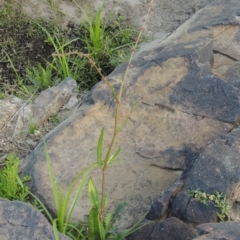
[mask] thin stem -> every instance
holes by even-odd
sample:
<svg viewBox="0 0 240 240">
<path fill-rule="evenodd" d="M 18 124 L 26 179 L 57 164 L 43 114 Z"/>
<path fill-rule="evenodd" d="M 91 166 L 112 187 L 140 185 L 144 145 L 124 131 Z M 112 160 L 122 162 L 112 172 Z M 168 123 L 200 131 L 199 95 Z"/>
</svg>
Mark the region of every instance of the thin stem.
<svg viewBox="0 0 240 240">
<path fill-rule="evenodd" d="M 118 122 L 119 110 L 121 103 L 121 98 L 125 81 L 134 55 L 134 53 L 139 42 L 144 29 L 149 18 L 149 17 L 154 0 L 151 0 L 151 1 L 148 8 L 147 16 L 145 17 L 143 26 L 142 26 L 132 52 L 130 58 L 127 68 L 122 79 L 122 81 L 120 89 L 119 94 L 117 95 L 108 80 L 104 77 L 96 66 L 94 62 L 94 64 L 91 64 L 96 68 L 98 72 L 105 81 L 110 88 L 113 93 L 116 100 L 116 108 L 114 120 L 114 131 L 109 148 L 105 157 L 102 169 L 102 185 L 101 202 L 100 219 L 103 220 L 103 216 L 105 208 L 105 190 L 106 176 L 107 168 L 114 143 L 117 135 L 119 131 L 118 130 Z"/>
<path fill-rule="evenodd" d="M 135 43 L 130 56 L 130 60 L 129 60 L 127 68 L 122 78 L 122 82 L 119 93 L 118 98 L 118 99 L 120 103 L 122 95 L 125 80 L 126 80 L 129 69 L 130 69 L 134 54 L 139 43 L 141 37 L 148 21 L 154 1 L 155 0 L 151 0 L 150 4 L 149 2 L 148 11 L 146 16 L 143 20 L 143 24 L 141 28 L 138 36 Z"/>
<path fill-rule="evenodd" d="M 116 108 L 114 120 L 114 130 L 110 145 L 103 163 L 102 172 L 102 183 L 101 202 L 100 218 L 102 221 L 105 208 L 104 204 L 105 202 L 105 191 L 106 175 L 107 167 L 111 156 L 110 155 L 112 151 L 112 149 L 114 145 L 115 140 L 118 133 L 118 121 L 119 111 L 120 103 L 118 102 L 116 106 Z"/>
</svg>

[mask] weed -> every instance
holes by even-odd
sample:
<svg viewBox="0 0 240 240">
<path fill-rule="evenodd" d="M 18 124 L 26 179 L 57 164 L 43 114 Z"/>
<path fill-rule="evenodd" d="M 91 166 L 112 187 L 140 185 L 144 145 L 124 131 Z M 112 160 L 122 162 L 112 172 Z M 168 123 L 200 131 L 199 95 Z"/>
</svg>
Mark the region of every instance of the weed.
<svg viewBox="0 0 240 240">
<path fill-rule="evenodd" d="M 49 121 L 53 123 L 57 124 L 61 123 L 62 120 L 61 119 L 58 115 L 54 114 L 56 115 L 52 115 L 49 117 Z"/>
<path fill-rule="evenodd" d="M 119 122 L 119 115 L 124 84 L 125 83 L 134 53 L 138 44 L 151 10 L 153 2 L 153 0 L 150 3 L 147 16 L 144 22 L 144 25 L 141 29 L 133 47 L 129 62 L 123 77 L 119 92 L 115 91 L 113 86 L 108 80 L 102 73 L 101 68 L 98 67 L 95 61 L 91 58 L 91 54 L 86 54 L 78 52 L 74 52 L 66 53 L 67 56 L 72 55 L 77 55 L 87 59 L 93 68 L 98 72 L 102 79 L 106 83 L 110 90 L 114 98 L 116 104 L 114 118 L 114 125 L 113 134 L 111 139 L 105 156 L 102 156 L 103 148 L 104 133 L 104 129 L 101 130 L 100 136 L 98 140 L 97 151 L 97 158 L 95 164 L 101 171 L 102 176 L 101 189 L 100 194 L 93 181 L 91 177 L 89 178 L 88 185 L 88 193 L 89 197 L 92 207 L 89 214 L 88 221 L 88 239 L 99 239 L 104 240 L 108 238 L 113 239 L 124 239 L 128 235 L 139 227 L 139 222 L 131 228 L 126 230 L 122 233 L 113 231 L 114 213 L 105 213 L 107 203 L 106 188 L 106 175 L 108 167 L 111 163 L 115 162 L 120 152 L 120 148 L 113 152 L 116 138 L 118 134 L 122 129 L 125 125 L 127 121 L 133 110 L 133 107 L 130 111 L 123 122 Z"/>
<path fill-rule="evenodd" d="M 78 200 L 82 192 L 84 185 L 87 180 L 90 170 L 94 168 L 96 165 L 95 163 L 86 168 L 79 172 L 79 173 L 74 179 L 68 189 L 66 195 L 63 194 L 63 191 L 56 181 L 53 172 L 46 144 L 44 141 L 45 151 L 46 157 L 51 186 L 53 195 L 55 208 L 56 212 L 56 219 L 53 218 L 50 213 L 44 205 L 35 195 L 31 194 L 32 197 L 36 200 L 38 204 L 47 216 L 53 226 L 56 239 L 58 238 L 58 231 L 73 237 L 72 232 L 74 232 L 74 239 L 77 239 L 76 235 L 83 237 L 83 233 L 82 233 L 85 229 L 84 227 L 76 228 L 76 224 L 70 223 L 71 216 Z M 72 202 L 70 202 L 70 197 L 73 191 L 73 190 L 77 185 L 77 190 L 75 194 L 74 198 Z"/>
<path fill-rule="evenodd" d="M 53 46 L 55 50 L 55 53 L 58 54 L 58 57 L 54 58 L 52 63 L 49 63 L 49 64 L 57 73 L 61 78 L 71 77 L 76 79 L 77 78 L 76 71 L 73 69 L 71 67 L 69 58 L 63 55 L 64 51 L 65 53 L 65 48 L 73 42 L 78 40 L 78 38 L 74 39 L 70 41 L 66 42 L 62 39 L 60 39 L 56 36 L 58 35 L 51 35 L 51 33 L 47 31 L 44 27 L 38 24 L 37 25 L 46 33 L 47 37 L 47 41 L 46 39 L 45 41 Z M 72 65 L 76 68 L 75 64 Z"/>
<path fill-rule="evenodd" d="M 28 134 L 35 134 L 36 130 L 37 132 L 38 126 L 37 125 L 32 118 L 28 118 L 28 128 L 26 132 Z"/>
<path fill-rule="evenodd" d="M 32 83 L 35 89 L 43 90 L 50 87 L 55 85 L 58 81 L 58 79 L 52 79 L 53 72 L 53 68 L 48 64 L 47 63 L 46 68 L 43 67 L 41 63 L 39 63 L 37 67 L 34 67 L 30 69 L 27 68 L 26 71 L 26 76 L 28 81 Z"/>
<path fill-rule="evenodd" d="M 220 221 L 230 220 L 230 213 L 229 204 L 226 197 L 227 196 L 222 193 L 217 191 L 214 191 L 214 194 L 209 194 L 205 192 L 202 192 L 198 189 L 189 192 L 190 196 L 191 196 L 196 199 L 202 203 L 206 205 L 208 205 L 209 200 L 210 201 L 214 202 L 215 205 L 219 210 L 217 214 L 218 217 Z"/>
<path fill-rule="evenodd" d="M 83 26 L 87 33 L 85 37 L 86 48 L 91 57 L 96 61 L 98 65 L 102 68 L 102 61 L 108 59 L 110 66 L 117 66 L 118 64 L 128 60 L 127 57 L 129 55 L 129 51 L 135 42 L 135 38 L 137 34 L 133 29 L 126 26 L 122 27 L 118 20 L 114 21 L 114 25 L 109 23 L 110 17 L 107 17 L 103 22 L 102 17 L 103 4 L 98 10 L 94 20 L 92 13 L 88 13 L 83 10 L 80 5 L 76 3 L 78 7 L 84 15 L 85 19 Z"/>
<path fill-rule="evenodd" d="M 23 81 L 19 75 L 17 70 L 14 65 L 12 60 L 8 54 L 7 53 L 6 51 L 5 53 L 7 58 L 16 76 L 17 82 L 17 84 L 21 90 L 21 92 L 22 92 L 27 95 L 30 95 L 30 93 L 26 86 L 25 85 Z"/>
<path fill-rule="evenodd" d="M 7 155 L 5 162 L 5 166 L 1 169 L 0 170 L 0 197 L 9 199 L 10 200 L 16 200 L 27 201 L 28 199 L 29 193 L 29 189 L 26 185 L 25 187 L 25 182 L 30 180 L 31 179 L 29 176 L 25 176 L 22 178 L 19 177 L 18 172 L 18 168 L 20 160 L 14 153 L 11 153 Z"/>
<path fill-rule="evenodd" d="M 2 90 L 0 93 L 0 99 L 4 99 L 5 95 L 5 94 Z"/>
</svg>

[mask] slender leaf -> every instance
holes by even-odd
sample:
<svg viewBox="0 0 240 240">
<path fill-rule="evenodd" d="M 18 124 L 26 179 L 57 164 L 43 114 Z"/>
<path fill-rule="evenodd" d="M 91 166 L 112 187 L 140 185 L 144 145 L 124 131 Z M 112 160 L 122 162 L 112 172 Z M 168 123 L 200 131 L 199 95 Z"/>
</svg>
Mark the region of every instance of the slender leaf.
<svg viewBox="0 0 240 240">
<path fill-rule="evenodd" d="M 52 190 L 55 206 L 55 208 L 57 212 L 58 215 L 59 205 L 59 198 L 58 193 L 55 182 L 53 171 L 51 164 L 49 155 L 47 147 L 45 140 L 43 140 L 45 152 L 45 154 L 47 162 L 48 171 L 50 179 L 50 182 Z"/>
<path fill-rule="evenodd" d="M 103 143 L 104 131 L 104 127 L 101 131 L 101 133 L 98 141 L 97 150 L 97 160 L 98 166 L 102 166 L 103 162 L 102 164 L 102 151 Z"/>
<path fill-rule="evenodd" d="M 90 201 L 91 201 L 92 207 L 94 207 L 98 209 L 100 204 L 99 201 L 98 191 L 92 180 L 92 178 L 90 178 L 88 184 L 88 193 Z"/>
<path fill-rule="evenodd" d="M 121 151 L 120 146 L 117 151 L 111 156 L 109 162 L 112 162 L 116 160 L 118 155 L 119 155 L 120 151 Z"/>
<path fill-rule="evenodd" d="M 99 217 L 98 220 L 99 230 L 100 238 L 101 240 L 105 240 L 106 238 L 106 233 L 103 223 Z"/>
<path fill-rule="evenodd" d="M 106 217 L 104 223 L 105 221 L 105 227 L 106 231 L 108 231 L 112 228 L 113 222 L 112 221 L 113 217 L 113 213 L 111 212 L 109 212 Z"/>
<path fill-rule="evenodd" d="M 89 174 L 90 169 L 94 166 L 95 166 L 94 164 L 92 165 L 90 165 L 88 169 L 87 167 L 85 174 L 84 172 L 82 180 L 79 186 L 76 194 L 69 210 L 66 220 L 66 224 L 68 224 L 70 220 L 72 213 L 73 212 L 78 199 L 79 199 L 79 197 L 82 192 L 82 190 L 84 186 L 86 181 Z M 67 196 L 66 199 L 66 205 L 69 201 L 70 195 L 72 192 L 72 190 L 75 185 L 76 181 L 73 181 L 73 182 L 68 190 Z"/>
<path fill-rule="evenodd" d="M 149 224 L 150 223 L 152 222 L 150 221 L 142 224 L 142 222 L 143 222 L 145 218 L 148 213 L 147 211 L 131 228 L 127 229 L 121 234 L 121 238 L 118 238 L 119 240 L 122 239 L 121 240 L 126 238 L 127 236 L 141 228 Z"/>
<path fill-rule="evenodd" d="M 57 226 L 57 220 L 56 218 L 53 222 L 53 228 L 54 236 L 55 240 L 60 240 L 58 231 Z"/>
</svg>

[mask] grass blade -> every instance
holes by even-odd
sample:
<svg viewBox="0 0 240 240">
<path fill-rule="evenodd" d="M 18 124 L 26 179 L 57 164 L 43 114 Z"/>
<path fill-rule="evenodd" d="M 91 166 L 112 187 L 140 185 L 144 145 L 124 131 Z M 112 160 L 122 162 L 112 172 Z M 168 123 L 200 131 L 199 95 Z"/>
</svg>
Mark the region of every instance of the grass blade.
<svg viewBox="0 0 240 240">
<path fill-rule="evenodd" d="M 56 218 L 53 222 L 53 228 L 54 236 L 55 240 L 60 240 L 58 231 L 57 226 L 57 220 Z"/>
<path fill-rule="evenodd" d="M 51 164 L 49 155 L 47 147 L 45 140 L 43 140 L 45 152 L 45 155 L 46 157 L 48 170 L 50 181 L 51 186 L 54 200 L 55 206 L 57 212 L 57 216 L 59 213 L 59 198 L 58 193 L 55 182 L 54 178 L 53 171 Z"/>
<path fill-rule="evenodd" d="M 98 141 L 97 150 L 97 162 L 98 166 L 102 166 L 102 151 L 103 143 L 104 131 L 104 127 L 101 131 L 101 133 Z"/>
<path fill-rule="evenodd" d="M 91 202 L 93 208 L 99 208 L 99 198 L 97 189 L 92 180 L 92 178 L 90 178 L 88 184 L 88 192 L 89 198 Z"/>
</svg>

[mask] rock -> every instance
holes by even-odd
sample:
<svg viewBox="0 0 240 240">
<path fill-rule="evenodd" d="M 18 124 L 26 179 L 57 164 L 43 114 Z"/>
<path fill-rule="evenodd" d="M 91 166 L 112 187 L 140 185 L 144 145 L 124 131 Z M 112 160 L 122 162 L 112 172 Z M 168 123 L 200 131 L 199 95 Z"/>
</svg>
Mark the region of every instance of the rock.
<svg viewBox="0 0 240 240">
<path fill-rule="evenodd" d="M 11 121 L 12 119 L 20 108 L 23 103 L 23 101 L 22 100 L 15 97 L 9 100 L 0 100 L 0 131 L 2 132 L 5 127 L 11 125 Z"/>
<path fill-rule="evenodd" d="M 146 222 L 146 225 L 142 227 L 138 230 L 131 234 L 127 237 L 127 240 L 142 240 L 146 239 L 150 240 L 151 239 L 151 235 L 156 225 L 156 223 L 154 222 L 148 221 L 150 222 Z"/>
<path fill-rule="evenodd" d="M 27 240 L 31 239 L 32 240 L 42 239 L 47 240 L 55 240 L 54 236 L 53 229 L 51 225 L 47 220 L 38 210 L 34 209 L 31 205 L 18 201 L 11 201 L 0 199 L 0 223 L 1 221 L 0 230 L 1 240 L 12 240 L 16 239 Z M 70 240 L 70 238 L 64 235 L 59 233 L 59 239 L 64 240 Z"/>
<path fill-rule="evenodd" d="M 161 196 L 155 200 L 154 201 L 151 205 L 151 206 L 150 210 L 146 216 L 146 219 L 153 220 L 158 220 L 162 218 L 168 213 L 169 207 L 170 204 L 174 196 L 179 192 L 183 185 L 183 182 L 179 180 L 180 181 L 176 181 L 170 188 L 163 192 Z"/>
<path fill-rule="evenodd" d="M 229 67 L 228 72 L 226 74 L 227 81 L 234 86 L 238 88 L 240 88 L 240 64 L 239 62 L 235 62 L 235 63 L 230 66 L 232 67 Z"/>
<path fill-rule="evenodd" d="M 185 184 L 184 188 L 188 190 L 194 190 L 199 189 L 204 192 L 212 194 L 216 191 L 221 192 L 225 194 L 229 193 L 234 185 L 240 181 L 240 170 L 239 159 L 240 149 L 239 145 L 240 141 L 240 128 L 228 134 L 223 135 L 213 143 L 208 146 L 197 160 L 190 172 Z"/>
<path fill-rule="evenodd" d="M 67 103 L 70 97 L 77 86 L 76 81 L 70 78 L 67 78 L 56 86 L 47 89 L 41 92 L 37 98 L 31 104 L 29 103 L 22 106 L 21 110 L 17 116 L 17 118 L 13 136 L 27 130 L 30 121 L 34 123 L 38 127 L 42 125 L 51 115 L 57 114 L 62 107 Z"/>
<path fill-rule="evenodd" d="M 177 217 L 178 218 L 185 222 L 190 223 L 195 226 L 196 226 L 202 223 L 213 222 L 217 222 L 217 213 L 218 209 L 216 208 L 215 207 L 213 202 L 210 202 L 206 205 L 200 202 L 195 199 L 190 197 L 187 193 L 183 191 L 178 194 L 174 199 L 172 203 L 170 212 L 169 216 Z"/>
<path fill-rule="evenodd" d="M 234 176 L 220 180 L 217 169 L 227 170 L 231 173 L 235 173 L 239 170 L 236 164 L 233 169 L 225 163 L 219 162 L 219 168 L 214 168 L 213 162 L 205 162 L 204 166 L 200 164 L 204 155 L 200 155 L 208 146 L 211 142 L 230 131 L 240 116 L 240 90 L 224 79 L 214 64 L 219 55 L 236 59 L 240 59 L 240 54 L 238 42 L 240 2 L 225 0 L 215 2 L 198 12 L 171 35 L 156 45 L 137 53 L 127 76 L 120 112 L 120 124 L 124 122 L 128 114 L 134 105 L 134 109 L 126 125 L 117 137 L 115 144 L 115 150 L 120 146 L 122 150 L 119 157 L 124 163 L 109 167 L 107 174 L 107 190 L 110 206 L 114 206 L 119 202 L 126 200 L 129 204 L 129 209 L 120 225 L 124 227 L 131 225 L 149 208 L 151 198 L 155 199 L 178 179 L 182 171 L 193 167 L 193 171 L 183 176 L 182 180 L 187 179 L 186 188 L 191 189 L 209 187 L 211 191 L 227 189 L 229 184 L 239 178 Z M 63 122 L 55 129 L 45 137 L 54 172 L 64 192 L 81 169 L 96 160 L 96 151 L 98 139 L 101 129 L 105 127 L 105 132 L 103 148 L 105 152 L 112 137 L 115 105 L 111 92 L 106 84 L 102 81 L 96 85 L 86 97 L 83 103 L 71 118 Z M 28 157 L 25 162 L 24 174 L 32 175 L 32 188 L 49 208 L 54 211 L 52 194 L 49 179 L 43 144 L 41 142 Z M 72 220 L 77 221 L 89 212 L 90 207 L 87 194 L 85 191 L 74 212 Z M 114 89 L 118 90 L 122 81 L 122 76 L 128 64 L 121 64 L 108 78 Z M 101 184 L 101 172 L 96 170 L 91 173 L 94 181 L 99 189 Z M 205 181 L 205 170 L 209 163 L 208 175 L 213 179 Z M 221 147 L 230 155 L 230 149 L 222 143 Z M 189 211 L 189 218 L 195 217 Z M 220 154 L 212 149 L 216 154 L 220 159 Z M 227 66 L 224 71 L 228 70 L 231 66 Z M 213 173 L 209 172 L 212 166 Z"/>
<path fill-rule="evenodd" d="M 52 115 L 58 113 L 61 108 L 67 103 L 73 92 L 76 88 L 77 86 L 76 81 L 71 78 L 68 77 L 56 86 L 41 92 L 39 96 L 36 98 L 31 106 L 32 114 L 33 121 L 38 125 L 40 125 L 45 121 Z"/>
<path fill-rule="evenodd" d="M 193 239 L 196 240 L 210 240 L 215 239 L 234 240 L 239 240 L 240 238 L 240 224 L 239 222 L 227 221 L 229 222 L 211 223 L 202 224 L 197 227 L 198 231 L 198 235 L 199 237 Z"/>
<path fill-rule="evenodd" d="M 161 222 L 153 223 L 151 223 L 142 228 L 127 238 L 129 240 L 160 240 L 158 239 L 165 240 L 192 240 L 195 236 L 196 238 L 196 233 L 194 229 L 190 226 L 178 219 L 173 217 L 174 218 L 169 218 Z"/>
</svg>

